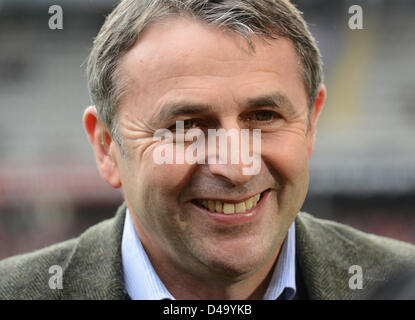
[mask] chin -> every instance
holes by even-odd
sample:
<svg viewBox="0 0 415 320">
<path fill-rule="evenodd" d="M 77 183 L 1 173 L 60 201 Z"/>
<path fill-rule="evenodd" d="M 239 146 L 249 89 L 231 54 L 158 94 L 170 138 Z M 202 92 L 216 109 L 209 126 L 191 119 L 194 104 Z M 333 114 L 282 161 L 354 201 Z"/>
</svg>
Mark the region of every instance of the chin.
<svg viewBox="0 0 415 320">
<path fill-rule="evenodd" d="M 240 280 L 250 276 L 264 265 L 272 254 L 271 252 L 271 248 L 254 248 L 245 246 L 236 248 L 234 245 L 225 250 L 225 248 L 217 249 L 213 251 L 209 251 L 202 256 L 201 259 L 204 265 L 214 272 L 221 275 L 221 276 L 230 280 Z"/>
<path fill-rule="evenodd" d="M 262 266 L 261 261 L 243 260 L 239 258 L 237 261 L 233 260 L 229 260 L 219 259 L 212 261 L 210 261 L 210 266 L 215 272 L 219 274 L 224 278 L 234 281 L 241 280 L 249 277 Z"/>
</svg>

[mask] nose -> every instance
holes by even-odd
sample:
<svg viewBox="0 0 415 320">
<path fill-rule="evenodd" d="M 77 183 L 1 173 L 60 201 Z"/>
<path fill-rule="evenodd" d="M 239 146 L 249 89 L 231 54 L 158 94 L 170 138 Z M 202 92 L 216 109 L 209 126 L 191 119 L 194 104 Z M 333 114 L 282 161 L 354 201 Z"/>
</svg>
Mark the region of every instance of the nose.
<svg viewBox="0 0 415 320">
<path fill-rule="evenodd" d="M 235 186 L 242 185 L 246 184 L 252 177 L 251 175 L 243 175 L 243 169 L 244 165 L 238 164 L 208 164 L 209 169 L 212 174 L 221 178 L 225 180 Z"/>
<path fill-rule="evenodd" d="M 247 158 L 245 154 L 251 150 L 251 145 L 249 137 L 249 131 L 243 134 L 242 136 L 240 127 L 238 125 L 223 127 L 217 130 L 208 130 L 208 149 L 207 166 L 212 174 L 219 177 L 236 186 L 246 184 L 252 177 L 252 175 L 248 174 L 246 168 L 253 164 L 246 163 Z M 248 139 L 246 139 L 246 133 L 248 133 Z"/>
</svg>

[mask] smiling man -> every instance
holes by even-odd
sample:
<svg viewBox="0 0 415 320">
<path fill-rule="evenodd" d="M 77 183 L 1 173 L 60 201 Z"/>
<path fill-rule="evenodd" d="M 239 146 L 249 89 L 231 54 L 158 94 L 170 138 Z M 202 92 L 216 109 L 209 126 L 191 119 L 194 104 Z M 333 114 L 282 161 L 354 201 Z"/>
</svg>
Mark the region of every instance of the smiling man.
<svg viewBox="0 0 415 320">
<path fill-rule="evenodd" d="M 85 110 L 83 121 L 95 154 L 98 168 L 105 181 L 115 188 L 122 188 L 125 201 L 114 218 L 91 228 L 79 238 L 27 255 L 0 262 L 0 297 L 12 298 L 117 299 L 347 299 L 363 297 L 398 270 L 405 270 L 415 258 L 415 249 L 411 245 L 362 233 L 342 225 L 317 219 L 300 211 L 307 193 L 309 178 L 308 162 L 312 154 L 317 120 L 327 95 L 322 80 L 321 58 L 314 40 L 300 14 L 287 0 L 197 1 L 187 0 L 124 0 L 108 17 L 94 43 L 88 65 L 89 86 L 94 105 Z M 238 142 L 242 131 L 261 133 L 257 139 L 246 139 L 236 148 L 231 144 L 224 144 L 229 154 L 243 155 L 242 149 L 259 143 L 259 166 L 255 174 L 246 174 L 247 163 L 243 161 L 215 161 L 217 148 L 210 149 L 204 144 L 204 162 L 177 161 L 190 146 L 190 141 L 178 142 L 179 136 L 192 131 L 199 135 L 208 134 L 214 129 L 224 133 L 235 132 Z M 62 266 L 63 290 L 53 290 L 48 287 L 48 270 L 51 265 Z M 168 143 L 176 160 L 172 163 L 157 163 L 154 159 L 155 150 Z M 351 286 L 349 268 L 356 265 L 361 266 L 363 286 Z M 169 130 L 173 138 L 168 142 L 155 138 L 157 130 Z M 175 129 L 179 123 L 182 127 L 182 133 Z M 27 280 L 29 273 L 38 275 Z"/>
<path fill-rule="evenodd" d="M 120 101 L 117 117 L 118 131 L 127 155 L 122 156 L 115 144 L 102 148 L 100 137 L 106 133 L 96 123 L 95 109 L 91 108 L 86 111 L 84 119 L 86 127 L 98 158 L 98 164 L 105 179 L 115 187 L 122 186 L 127 206 L 137 234 L 157 272 L 173 296 L 184 298 L 235 298 L 262 297 L 266 286 L 261 286 L 275 263 L 279 250 L 290 226 L 304 201 L 308 183 L 307 159 L 311 153 L 315 121 L 324 99 L 324 87 L 319 89 L 319 98 L 311 114 L 311 121 L 309 126 L 307 99 L 296 52 L 289 40 L 282 38 L 265 42 L 261 39 L 253 38 L 254 53 L 244 39 L 230 31 L 225 31 L 190 17 L 174 17 L 148 27 L 128 53 L 120 60 L 119 67 L 127 89 Z M 186 127 L 233 129 L 261 129 L 262 166 L 258 175 L 243 175 L 243 164 L 176 164 L 156 165 L 153 160 L 153 153 L 159 142 L 152 139 L 156 129 L 172 127 L 176 121 L 185 121 Z M 231 214 L 236 206 L 246 201 L 254 201 L 251 209 Z M 271 96 L 279 96 L 274 105 L 255 102 Z M 214 203 L 216 211 L 197 204 L 203 200 Z"/>
</svg>

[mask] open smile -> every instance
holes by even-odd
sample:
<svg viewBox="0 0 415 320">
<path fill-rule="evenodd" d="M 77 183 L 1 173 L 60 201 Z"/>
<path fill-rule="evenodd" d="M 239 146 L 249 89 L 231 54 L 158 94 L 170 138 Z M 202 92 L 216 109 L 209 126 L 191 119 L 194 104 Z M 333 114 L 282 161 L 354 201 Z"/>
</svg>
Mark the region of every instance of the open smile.
<svg viewBox="0 0 415 320">
<path fill-rule="evenodd" d="M 195 199 L 191 201 L 191 203 L 214 220 L 225 223 L 242 223 L 252 221 L 260 212 L 263 205 L 271 190 L 269 189 L 243 200 L 235 200 L 225 199 L 221 200 L 215 199 Z"/>
<path fill-rule="evenodd" d="M 206 209 L 212 212 L 224 213 L 225 214 L 243 213 L 248 211 L 251 209 L 256 207 L 258 203 L 261 199 L 264 192 L 263 193 L 259 193 L 247 199 L 247 200 L 235 203 L 235 202 L 226 201 L 209 199 L 197 199 L 192 201 L 193 203 Z"/>
</svg>

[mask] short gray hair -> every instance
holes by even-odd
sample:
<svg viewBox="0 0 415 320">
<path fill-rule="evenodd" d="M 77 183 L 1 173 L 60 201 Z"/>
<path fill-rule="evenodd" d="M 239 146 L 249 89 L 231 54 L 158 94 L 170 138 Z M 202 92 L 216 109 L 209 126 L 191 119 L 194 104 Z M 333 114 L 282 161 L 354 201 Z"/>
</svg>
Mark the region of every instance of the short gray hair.
<svg viewBox="0 0 415 320">
<path fill-rule="evenodd" d="M 88 85 L 92 102 L 96 106 L 98 117 L 109 129 L 114 140 L 118 143 L 122 150 L 122 140 L 118 134 L 116 114 L 117 105 L 123 93 L 123 86 L 118 67 L 119 60 L 134 44 L 138 39 L 142 31 L 150 24 L 165 18 L 175 16 L 185 16 L 194 17 L 209 24 L 217 25 L 242 35 L 253 49 L 251 38 L 253 34 L 267 38 L 274 38 L 278 36 L 290 39 L 293 43 L 301 63 L 302 74 L 308 98 L 308 104 L 311 111 L 317 96 L 319 86 L 323 81 L 322 62 L 319 50 L 299 10 L 288 0 L 122 0 L 107 18 L 95 40 L 89 57 L 87 69 Z"/>
</svg>

